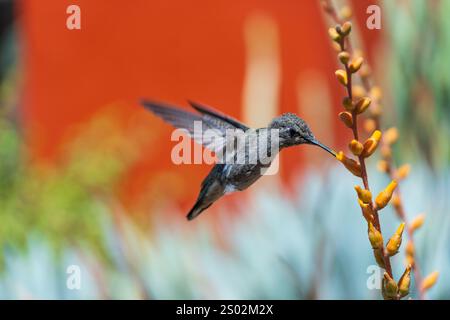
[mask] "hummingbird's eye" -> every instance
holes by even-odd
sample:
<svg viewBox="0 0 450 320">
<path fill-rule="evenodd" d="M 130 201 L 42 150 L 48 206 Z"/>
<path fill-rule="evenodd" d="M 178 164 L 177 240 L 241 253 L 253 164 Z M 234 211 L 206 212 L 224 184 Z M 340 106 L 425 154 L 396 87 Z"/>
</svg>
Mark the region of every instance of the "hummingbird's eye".
<svg viewBox="0 0 450 320">
<path fill-rule="evenodd" d="M 291 128 L 289 130 L 289 134 L 292 138 L 293 137 L 297 135 L 297 131 L 295 129 Z"/>
</svg>

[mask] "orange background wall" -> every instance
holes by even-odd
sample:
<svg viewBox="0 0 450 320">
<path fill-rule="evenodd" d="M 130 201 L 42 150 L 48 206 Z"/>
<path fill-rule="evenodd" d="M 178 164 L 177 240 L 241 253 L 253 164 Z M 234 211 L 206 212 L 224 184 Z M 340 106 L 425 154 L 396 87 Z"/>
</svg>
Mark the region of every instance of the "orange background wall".
<svg viewBox="0 0 450 320">
<path fill-rule="evenodd" d="M 187 98 L 208 103 L 238 118 L 242 116 L 241 109 L 245 58 L 243 35 L 244 21 L 249 14 L 258 11 L 270 16 L 277 24 L 280 37 L 281 71 L 280 112 L 297 111 L 295 84 L 299 73 L 308 69 L 313 69 L 323 74 L 332 93 L 335 111 L 339 108 L 341 92 L 334 79 L 335 60 L 318 0 L 245 0 L 241 1 L 219 0 L 128 0 L 21 0 L 18 11 L 24 75 L 22 103 L 22 112 L 28 140 L 34 160 L 57 161 L 69 126 L 86 121 L 103 106 L 115 103 L 123 104 L 123 117 L 146 117 L 149 126 L 148 135 L 160 134 L 159 142 L 141 152 L 141 158 L 124 181 L 124 197 L 131 203 L 142 188 L 160 172 L 175 169 L 170 160 L 170 151 L 173 145 L 169 140 L 171 128 L 144 112 L 137 103 L 142 96 L 184 105 Z M 66 28 L 66 9 L 71 3 L 81 6 L 82 31 L 71 31 Z M 181 176 L 198 185 L 209 169 L 206 165 L 187 168 L 176 168 Z M 291 155 L 282 158 L 281 175 L 287 178 L 289 169 L 302 167 L 302 152 L 290 151 Z M 365 20 L 365 9 L 371 1 L 354 1 L 356 14 L 360 22 Z M 362 30 L 370 53 L 379 35 L 376 31 Z M 191 203 L 198 190 L 191 188 L 179 197 L 181 202 Z M 338 140 L 326 142 L 335 147 Z M 334 129 L 336 137 L 343 131 Z M 340 128 L 337 122 L 333 128 Z"/>
</svg>

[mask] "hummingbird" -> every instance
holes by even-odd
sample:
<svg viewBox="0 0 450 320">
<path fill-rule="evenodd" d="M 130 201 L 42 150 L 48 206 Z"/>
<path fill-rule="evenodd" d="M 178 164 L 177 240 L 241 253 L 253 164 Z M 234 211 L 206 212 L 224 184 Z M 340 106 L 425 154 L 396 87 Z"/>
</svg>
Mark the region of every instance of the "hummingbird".
<svg viewBox="0 0 450 320">
<path fill-rule="evenodd" d="M 273 119 L 266 128 L 253 129 L 233 118 L 210 107 L 191 101 L 187 101 L 194 110 L 192 112 L 164 103 L 146 100 L 142 100 L 141 104 L 148 110 L 176 128 L 186 130 L 190 137 L 215 153 L 223 152 L 228 141 L 227 131 L 234 130 L 241 132 L 246 136 L 253 134 L 261 137 L 265 131 L 275 130 L 278 134 L 278 148 L 269 147 L 265 156 L 255 162 L 249 161 L 242 163 L 216 163 L 201 184 L 200 192 L 194 205 L 187 215 L 187 220 L 192 220 L 223 196 L 238 191 L 243 191 L 252 185 L 264 174 L 264 170 L 269 167 L 273 159 L 279 151 L 286 148 L 304 144 L 315 145 L 336 157 L 336 153 L 331 149 L 317 140 L 306 122 L 293 113 L 285 113 Z M 202 139 L 195 130 L 194 122 L 200 122 L 203 130 L 212 130 L 215 134 L 214 139 Z M 244 156 L 246 161 L 257 152 L 260 147 L 247 147 L 249 155 Z"/>
</svg>

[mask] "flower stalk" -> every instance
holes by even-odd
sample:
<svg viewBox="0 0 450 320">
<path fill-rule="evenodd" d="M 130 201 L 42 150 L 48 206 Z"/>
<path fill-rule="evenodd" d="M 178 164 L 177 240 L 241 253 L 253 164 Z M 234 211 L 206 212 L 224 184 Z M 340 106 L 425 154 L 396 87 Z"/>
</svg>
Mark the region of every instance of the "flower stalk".
<svg viewBox="0 0 450 320">
<path fill-rule="evenodd" d="M 374 250 L 374 255 L 378 265 L 386 270 L 386 275 L 383 280 L 382 291 L 383 297 L 387 299 L 400 299 L 409 294 L 410 274 L 412 269 L 414 276 L 419 298 L 423 300 L 425 291 L 433 286 L 438 277 L 436 272 L 429 275 L 426 279 L 428 285 L 424 285 L 419 266 L 415 255 L 414 232 L 422 226 L 425 217 L 421 215 L 409 223 L 406 217 L 398 183 L 409 175 L 411 168 L 408 164 L 404 165 L 397 169 L 393 161 L 391 145 L 397 141 L 399 136 L 397 128 L 392 128 L 385 131 L 381 138 L 381 90 L 377 87 L 371 85 L 371 71 L 360 54 L 353 50 L 349 35 L 352 28 L 350 22 L 346 21 L 351 18 L 351 10 L 347 5 L 338 12 L 330 0 L 321 0 L 325 11 L 338 26 L 334 28 L 330 28 L 329 33 L 337 36 L 331 37 L 337 50 L 339 51 L 338 58 L 344 69 L 339 70 L 336 74 L 340 83 L 346 87 L 347 95 L 342 102 L 345 110 L 339 116 L 346 126 L 352 130 L 353 138 L 349 145 L 349 149 L 358 160 L 347 159 L 343 162 L 345 158 L 343 154 L 338 159 L 354 174 L 362 179 L 364 188 L 357 187 L 358 199 L 364 217 L 368 222 L 369 226 L 368 231 L 370 241 Z M 363 196 L 363 192 L 370 192 L 365 160 L 371 156 L 379 148 L 382 160 L 378 164 L 378 168 L 387 174 L 391 181 L 388 187 L 379 194 L 373 203 L 368 201 L 367 193 Z M 402 223 L 388 243 L 386 247 L 379 245 L 379 239 L 382 235 L 378 212 L 386 207 L 390 202 Z M 402 236 L 405 227 L 409 240 L 406 247 L 407 267 L 398 283 L 396 294 L 392 292 L 395 283 L 389 258 L 396 253 L 401 244 Z M 372 135 L 363 145 L 359 140 L 358 121 L 357 116 L 363 114 L 368 114 L 364 123 L 364 130 Z M 355 162 L 360 169 L 357 175 L 345 165 L 351 161 Z M 359 75 L 361 85 L 354 85 L 352 77 L 355 74 Z M 345 34 L 339 31 L 343 29 L 350 30 Z"/>
<path fill-rule="evenodd" d="M 378 214 L 378 210 L 384 208 L 392 197 L 392 193 L 395 188 L 391 185 L 377 197 L 376 204 L 373 204 L 365 161 L 369 157 L 374 153 L 381 139 L 381 132 L 378 130 L 374 131 L 369 139 L 363 144 L 359 141 L 360 137 L 358 129 L 358 121 L 357 117 L 368 109 L 371 103 L 371 99 L 367 97 L 363 97 L 354 102 L 352 78 L 362 67 L 363 59 L 359 57 L 354 57 L 353 60 L 347 59 L 350 55 L 346 48 L 350 31 L 343 33 L 342 30 L 351 30 L 351 24 L 347 22 L 334 28 L 336 32 L 329 31 L 331 37 L 339 46 L 339 59 L 344 68 L 336 71 L 337 80 L 345 87 L 347 94 L 343 101 L 343 106 L 347 111 L 340 114 L 340 118 L 352 131 L 353 135 L 353 139 L 350 143 L 350 149 L 357 157 L 358 161 L 348 158 L 342 151 L 338 153 L 337 159 L 343 163 L 346 168 L 356 176 L 361 178 L 363 183 L 364 189 L 358 186 L 355 188 L 357 192 L 363 215 L 367 219 L 369 219 L 369 239 L 374 249 L 374 253 L 379 263 L 386 269 L 386 273 L 392 280 L 393 276 L 389 257 L 383 245 L 381 227 Z M 344 113 L 347 116 L 348 120 L 344 122 L 343 117 Z"/>
</svg>

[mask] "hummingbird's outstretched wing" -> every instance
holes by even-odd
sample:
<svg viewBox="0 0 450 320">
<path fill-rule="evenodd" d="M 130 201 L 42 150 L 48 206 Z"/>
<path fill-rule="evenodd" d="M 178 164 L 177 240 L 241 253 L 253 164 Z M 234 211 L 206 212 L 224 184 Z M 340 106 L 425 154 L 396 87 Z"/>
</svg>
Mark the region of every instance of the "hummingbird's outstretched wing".
<svg viewBox="0 0 450 320">
<path fill-rule="evenodd" d="M 219 126 L 230 126 L 231 128 L 240 129 L 244 131 L 248 131 L 249 127 L 235 119 L 220 112 L 210 107 L 188 100 L 189 104 L 196 110 L 202 114 L 204 118 L 206 118 L 214 122 Z"/>
<path fill-rule="evenodd" d="M 231 140 L 230 129 L 238 129 L 244 132 L 250 128 L 234 119 L 209 108 L 201 105 L 197 103 L 189 102 L 199 113 L 189 112 L 167 104 L 145 100 L 141 102 L 144 107 L 152 112 L 156 115 L 177 128 L 187 130 L 187 132 L 196 142 L 201 144 L 218 155 L 222 155 L 227 144 L 227 140 Z M 226 154 L 227 157 L 235 156 L 232 154 Z"/>
</svg>

